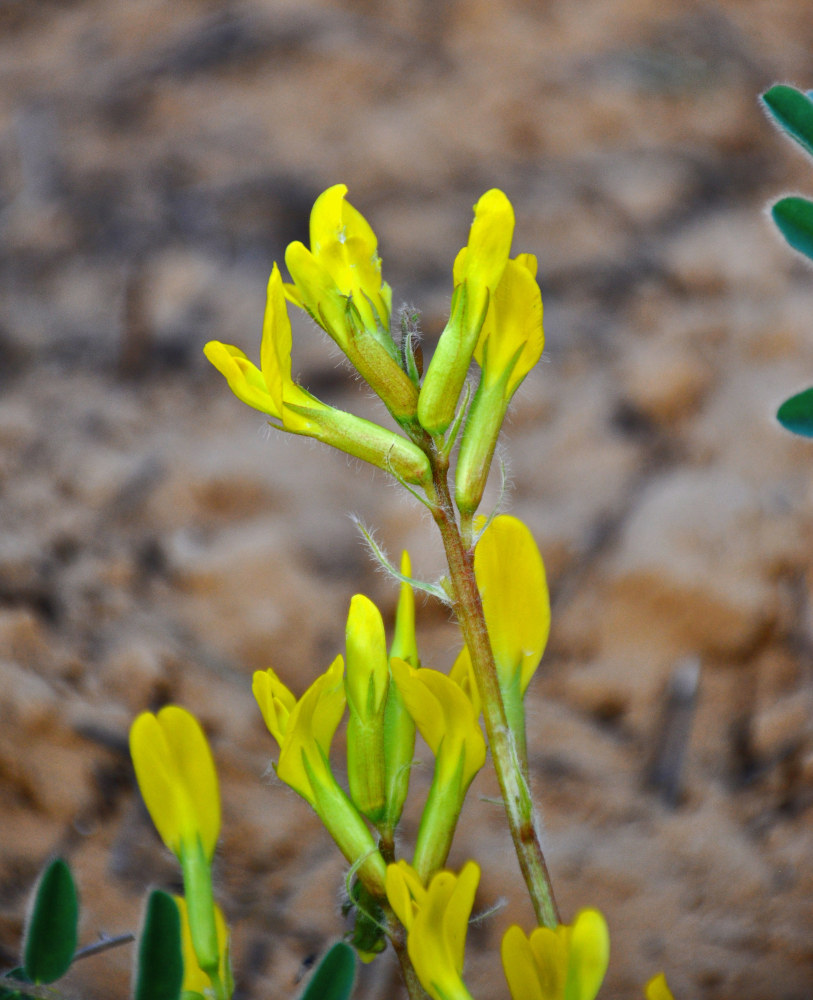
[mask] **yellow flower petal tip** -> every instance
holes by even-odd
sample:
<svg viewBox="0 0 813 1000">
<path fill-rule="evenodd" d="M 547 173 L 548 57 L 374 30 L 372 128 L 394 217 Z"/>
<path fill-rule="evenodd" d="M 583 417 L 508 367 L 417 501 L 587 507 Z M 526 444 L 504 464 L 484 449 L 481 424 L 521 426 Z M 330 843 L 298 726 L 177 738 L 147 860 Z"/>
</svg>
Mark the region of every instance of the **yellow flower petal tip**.
<svg viewBox="0 0 813 1000">
<path fill-rule="evenodd" d="M 666 978 L 663 973 L 660 973 L 646 983 L 645 992 L 646 1000 L 674 1000 L 673 995 L 667 984 Z"/>
</svg>

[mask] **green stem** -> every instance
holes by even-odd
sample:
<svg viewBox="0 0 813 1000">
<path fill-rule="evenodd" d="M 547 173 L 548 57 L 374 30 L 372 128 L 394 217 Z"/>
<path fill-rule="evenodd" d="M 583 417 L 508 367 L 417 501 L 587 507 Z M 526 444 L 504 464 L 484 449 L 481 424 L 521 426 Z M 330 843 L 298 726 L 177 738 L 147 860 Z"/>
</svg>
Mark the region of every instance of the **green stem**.
<svg viewBox="0 0 813 1000">
<path fill-rule="evenodd" d="M 427 1000 L 427 995 L 420 983 L 407 951 L 406 936 L 406 930 L 388 906 L 388 935 L 399 962 L 403 978 L 410 1000 Z"/>
<path fill-rule="evenodd" d="M 448 461 L 433 447 L 428 453 L 432 465 L 434 491 L 432 512 L 441 534 L 449 567 L 456 616 L 469 651 L 483 705 L 484 722 L 512 838 L 519 863 L 539 924 L 554 929 L 560 922 L 549 874 L 540 843 L 537 820 L 520 754 L 510 730 L 473 567 L 473 552 L 464 545 L 457 523 L 448 486 Z"/>
</svg>

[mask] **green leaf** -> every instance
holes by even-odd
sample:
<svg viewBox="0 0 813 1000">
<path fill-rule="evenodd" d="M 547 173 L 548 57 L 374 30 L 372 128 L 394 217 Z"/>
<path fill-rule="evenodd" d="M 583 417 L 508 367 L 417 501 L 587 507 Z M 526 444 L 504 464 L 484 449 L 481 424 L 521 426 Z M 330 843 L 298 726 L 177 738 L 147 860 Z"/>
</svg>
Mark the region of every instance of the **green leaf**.
<svg viewBox="0 0 813 1000">
<path fill-rule="evenodd" d="M 23 952 L 23 970 L 30 982 L 37 983 L 51 983 L 63 976 L 70 966 L 76 949 L 79 911 L 78 897 L 70 868 L 64 860 L 56 858 L 44 871 L 35 890 L 33 902 L 25 930 Z"/>
<path fill-rule="evenodd" d="M 813 156 L 813 102 L 809 96 L 793 87 L 785 85 L 775 85 L 761 96 L 764 105 L 773 118 L 787 134 L 795 140 L 809 153 Z"/>
<path fill-rule="evenodd" d="M 782 404 L 777 412 L 777 419 L 785 428 L 795 434 L 807 437 L 813 437 L 813 386 L 789 398 Z"/>
<path fill-rule="evenodd" d="M 179 1000 L 183 981 L 183 965 L 180 916 L 177 905 L 170 895 L 160 890 L 153 890 L 149 898 L 139 945 L 135 992 L 135 1000 Z"/>
<path fill-rule="evenodd" d="M 354 950 L 346 942 L 339 941 L 330 948 L 313 973 L 302 995 L 300 1000 L 348 1000 L 354 986 L 356 960 Z"/>
<path fill-rule="evenodd" d="M 772 216 L 776 224 L 791 247 L 800 252 L 809 258 L 813 259 L 813 202 L 807 199 L 796 196 L 786 197 L 775 203 L 771 211 Z"/>
</svg>

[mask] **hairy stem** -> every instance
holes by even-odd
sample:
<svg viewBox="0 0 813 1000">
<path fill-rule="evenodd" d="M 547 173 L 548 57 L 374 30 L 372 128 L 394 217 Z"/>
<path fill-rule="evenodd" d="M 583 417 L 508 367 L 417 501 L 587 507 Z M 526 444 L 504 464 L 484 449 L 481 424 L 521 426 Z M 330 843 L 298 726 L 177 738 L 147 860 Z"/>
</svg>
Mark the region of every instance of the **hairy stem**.
<svg viewBox="0 0 813 1000">
<path fill-rule="evenodd" d="M 434 490 L 432 513 L 441 534 L 449 567 L 455 613 L 470 655 L 483 705 L 485 727 L 515 849 L 539 925 L 555 928 L 560 921 L 549 874 L 541 847 L 537 819 L 519 752 L 510 731 L 473 566 L 473 550 L 465 545 L 458 527 L 448 485 L 448 460 L 433 447 L 427 451 L 432 465 Z"/>
</svg>

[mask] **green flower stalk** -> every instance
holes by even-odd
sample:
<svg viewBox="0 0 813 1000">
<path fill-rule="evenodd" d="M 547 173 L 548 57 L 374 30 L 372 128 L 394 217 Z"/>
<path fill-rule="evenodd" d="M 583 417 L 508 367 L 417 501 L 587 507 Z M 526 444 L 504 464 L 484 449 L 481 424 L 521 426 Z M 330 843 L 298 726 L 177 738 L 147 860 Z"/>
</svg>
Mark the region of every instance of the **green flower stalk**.
<svg viewBox="0 0 813 1000">
<path fill-rule="evenodd" d="M 407 950 L 420 983 L 433 1000 L 473 1000 L 462 978 L 468 924 L 480 875 L 480 868 L 473 860 L 466 863 L 459 875 L 446 871 L 437 872 L 426 887 L 415 870 L 403 861 L 388 866 L 386 879 L 387 897 L 395 913 L 407 931 Z"/>
<path fill-rule="evenodd" d="M 325 404 L 294 382 L 291 375 L 292 332 L 280 273 L 275 263 L 268 284 L 268 293 L 261 347 L 261 368 L 257 368 L 240 349 L 217 341 L 210 341 L 203 350 L 207 358 L 224 376 L 235 395 L 248 405 L 271 416 L 279 429 L 316 439 L 392 473 L 402 480 L 414 484 L 425 484 L 431 480 L 431 471 L 425 454 L 414 444 L 401 435 L 371 422 Z"/>
<path fill-rule="evenodd" d="M 593 908 L 579 911 L 573 925 L 559 925 L 555 928 L 537 927 L 528 938 L 518 925 L 513 925 L 505 933 L 502 943 L 502 958 L 505 974 L 513 1000 L 595 1000 L 604 978 L 609 960 L 609 935 L 606 923 L 601 913 Z"/>
<path fill-rule="evenodd" d="M 215 907 L 212 891 L 211 865 L 220 829 L 221 815 L 217 776 L 210 748 L 200 725 L 193 715 L 179 706 L 166 706 L 156 715 L 144 712 L 135 719 L 130 731 L 130 748 L 138 784 L 147 809 L 163 841 L 179 860 L 183 873 L 191 938 L 198 966 L 211 980 L 218 1000 L 226 996 L 226 988 L 220 976 L 222 957 L 216 926 Z"/>
<path fill-rule="evenodd" d="M 474 359 L 482 367 L 481 377 L 467 416 L 457 461 L 455 499 L 458 510 L 466 517 L 474 514 L 481 501 L 497 441 L 509 404 L 522 381 L 539 360 L 544 346 L 541 292 L 536 281 L 537 261 L 533 255 L 524 254 L 507 262 L 503 275 L 490 301 L 474 354 Z M 455 281 L 463 272 L 466 258 L 455 263 Z"/>
<path fill-rule="evenodd" d="M 346 859 L 356 867 L 368 890 L 383 897 L 385 866 L 369 830 L 357 809 L 335 779 L 329 764 L 330 744 L 345 710 L 346 698 L 342 676 L 344 666 L 342 657 L 338 656 L 325 673 L 319 676 L 298 701 L 271 669 L 255 672 L 252 689 L 267 727 L 279 746 L 280 752 L 275 769 L 279 778 L 307 801 L 317 813 Z"/>
<path fill-rule="evenodd" d="M 513 209 L 505 194 L 496 188 L 484 193 L 474 207 L 475 217 L 471 227 L 468 244 L 460 253 L 455 267 L 453 299 L 450 320 L 442 334 L 425 376 L 418 402 L 418 418 L 422 427 L 433 437 L 444 434 L 454 418 L 460 395 L 487 311 L 490 298 L 497 289 L 507 264 L 514 226 Z"/>
<path fill-rule="evenodd" d="M 286 294 L 290 301 L 306 311 L 338 345 L 359 373 L 384 402 L 398 422 L 410 425 L 415 417 L 418 397 L 416 386 L 401 366 L 398 352 L 390 333 L 391 289 L 381 278 L 381 266 L 375 234 L 362 215 L 345 200 L 347 186 L 340 184 L 327 189 L 314 203 L 310 221 L 310 250 L 299 241 L 291 243 L 286 250 L 285 263 L 295 283 L 286 286 Z"/>
<path fill-rule="evenodd" d="M 423 811 L 414 853 L 413 866 L 421 879 L 426 880 L 445 863 L 466 794 L 473 778 L 484 764 L 486 753 L 485 743 L 473 705 L 462 688 L 449 677 L 439 672 L 423 668 L 417 670 L 395 657 L 391 663 L 392 673 L 404 702 L 422 736 L 435 757 L 435 768 L 431 788 Z"/>
<path fill-rule="evenodd" d="M 345 685 L 349 714 L 347 741 L 348 780 L 351 797 L 356 807 L 374 823 L 378 824 L 386 814 L 384 734 L 389 682 L 389 671 L 384 624 L 380 613 L 372 601 L 362 595 L 355 595 L 351 600 L 346 629 L 346 662 Z"/>
</svg>

